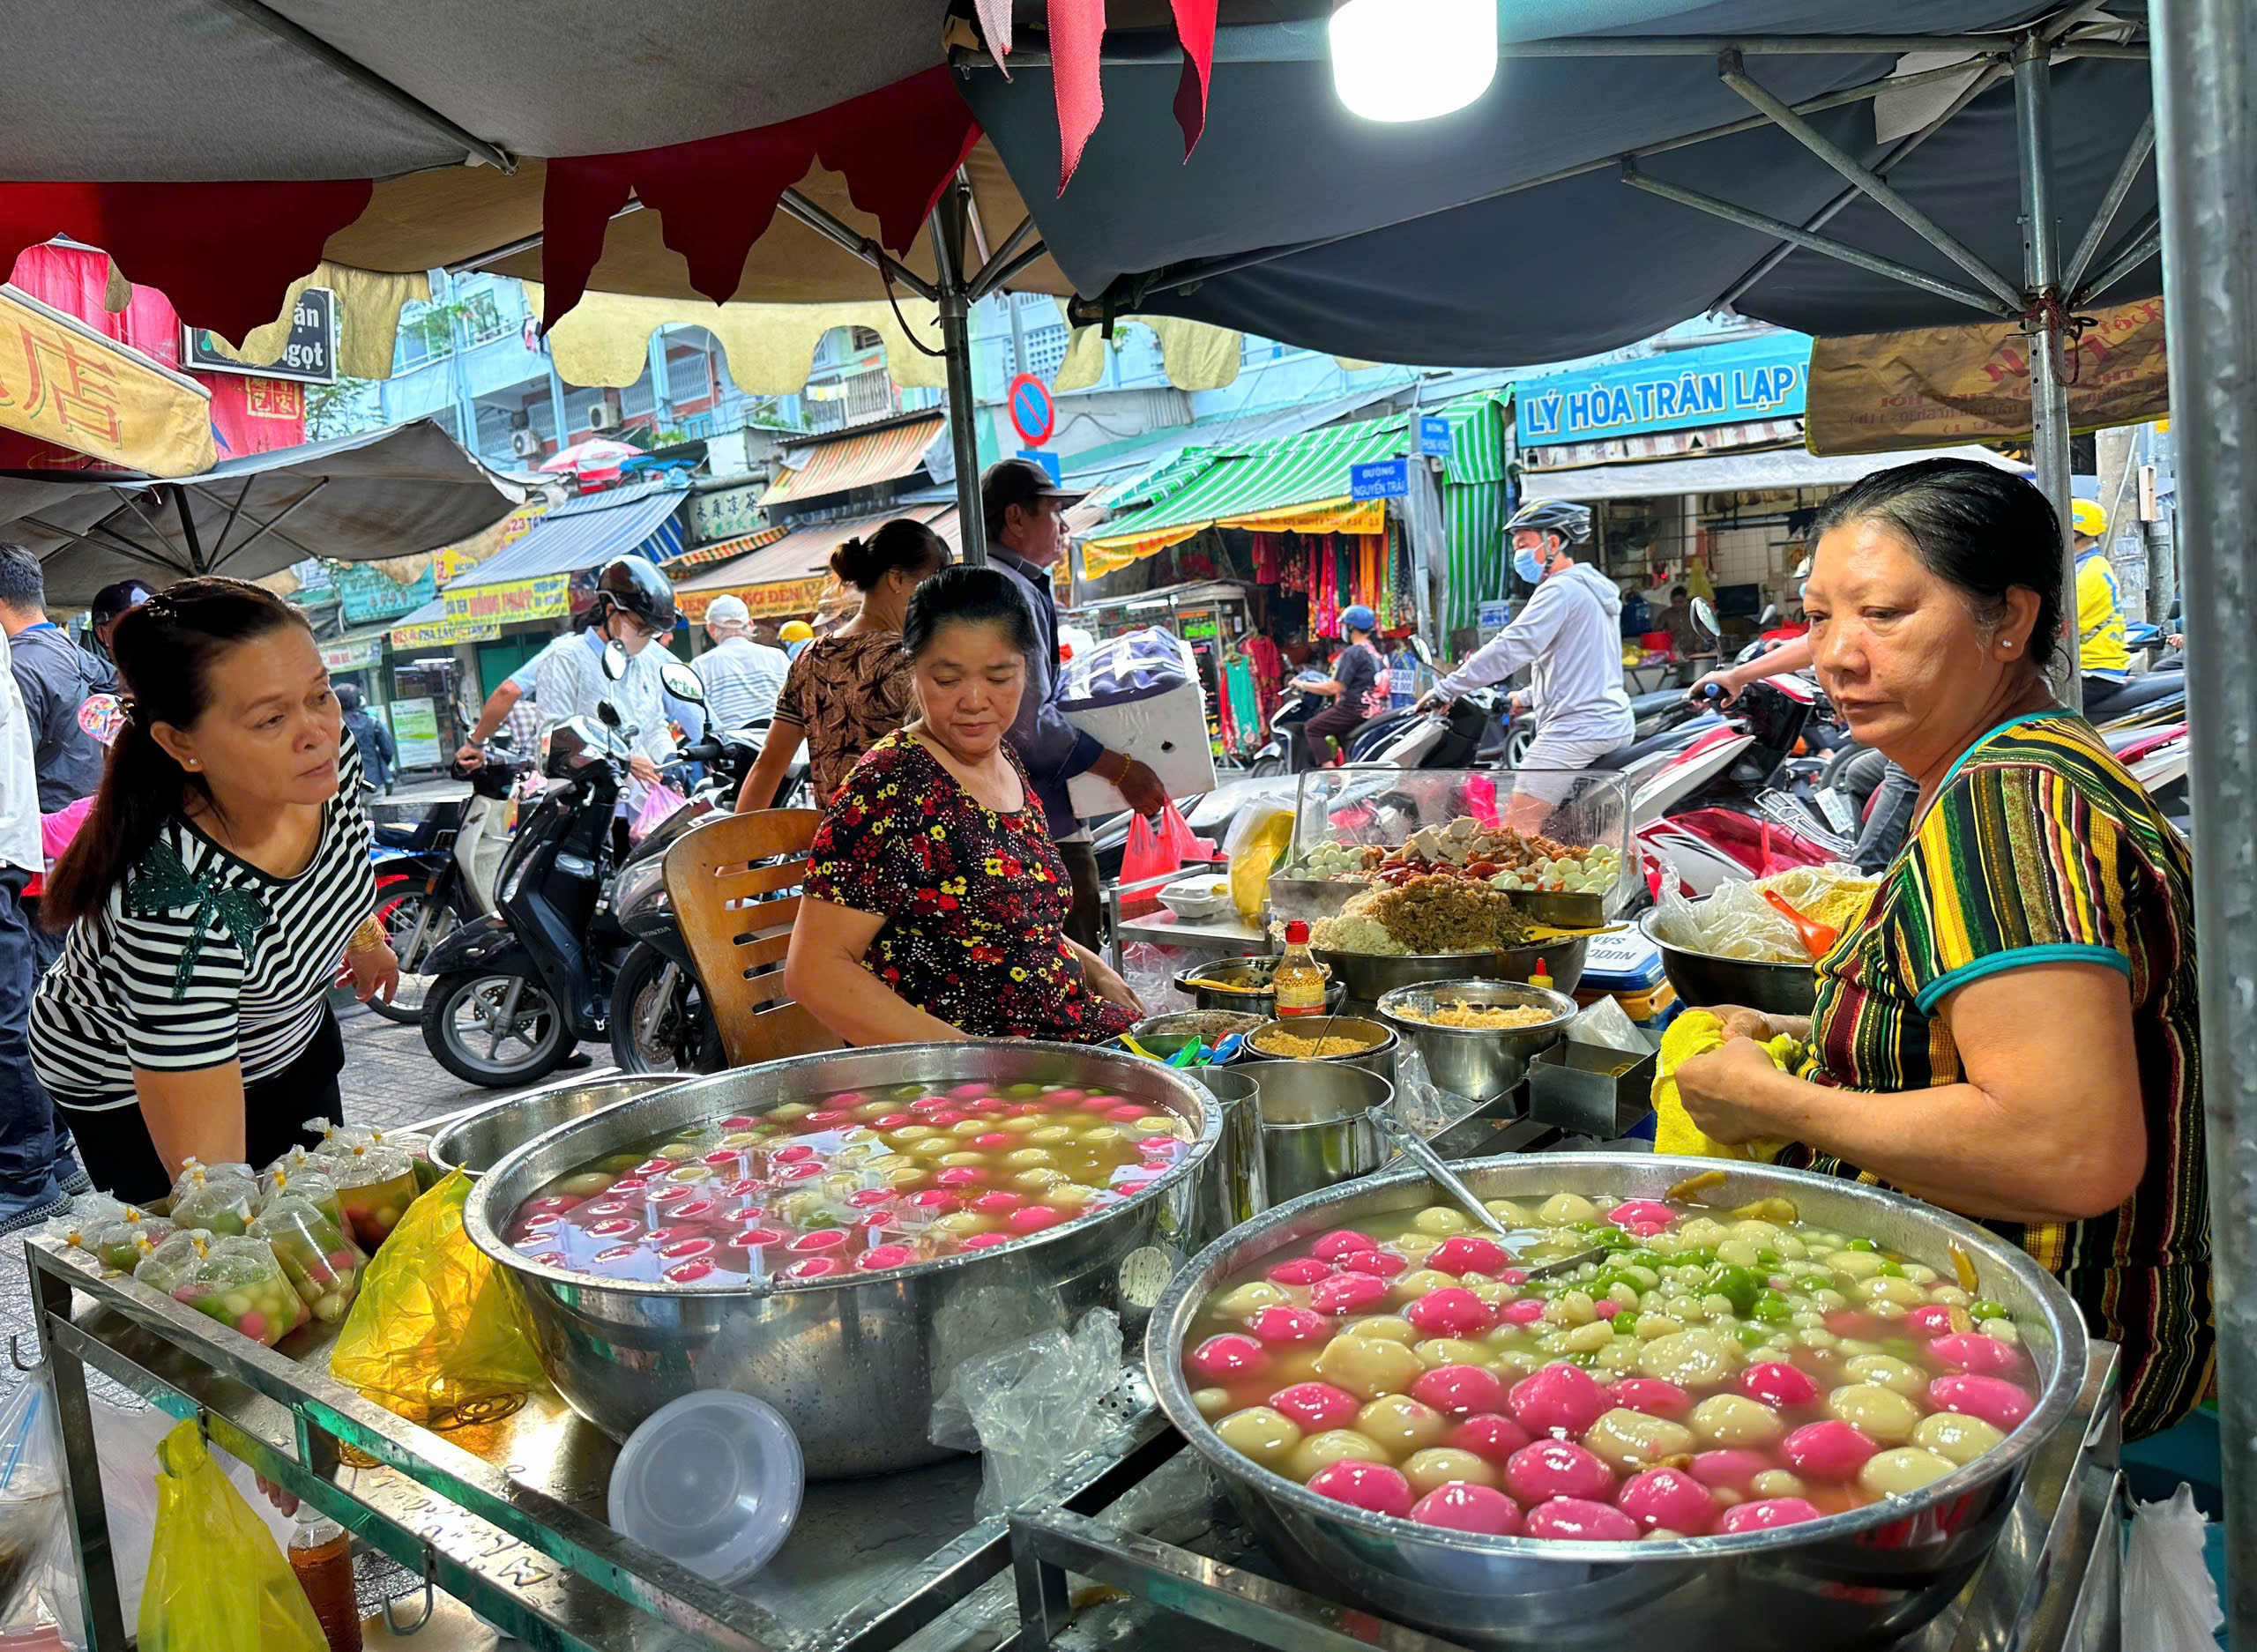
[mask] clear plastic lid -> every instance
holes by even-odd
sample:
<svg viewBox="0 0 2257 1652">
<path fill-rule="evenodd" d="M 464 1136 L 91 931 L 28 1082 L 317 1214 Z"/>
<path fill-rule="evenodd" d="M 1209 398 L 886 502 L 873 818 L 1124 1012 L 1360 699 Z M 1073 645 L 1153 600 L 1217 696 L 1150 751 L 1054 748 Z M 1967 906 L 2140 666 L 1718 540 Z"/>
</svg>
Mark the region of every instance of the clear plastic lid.
<svg viewBox="0 0 2257 1652">
<path fill-rule="evenodd" d="M 759 1400 L 734 1391 L 707 1390 L 683 1396 L 661 1408 L 635 1431 L 620 1451 L 608 1491 L 608 1516 L 613 1528 L 702 1576 L 720 1583 L 739 1582 L 757 1572 L 786 1541 L 797 1518 L 803 1486 L 803 1461 L 796 1436 L 778 1412 Z"/>
</svg>

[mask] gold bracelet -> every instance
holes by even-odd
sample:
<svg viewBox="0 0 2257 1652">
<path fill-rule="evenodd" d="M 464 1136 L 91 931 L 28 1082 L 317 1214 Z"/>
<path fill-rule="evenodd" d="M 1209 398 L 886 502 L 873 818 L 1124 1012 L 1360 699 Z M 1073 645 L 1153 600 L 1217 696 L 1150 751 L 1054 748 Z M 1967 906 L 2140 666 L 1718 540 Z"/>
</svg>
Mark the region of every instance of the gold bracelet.
<svg viewBox="0 0 2257 1652">
<path fill-rule="evenodd" d="M 388 934 L 381 920 L 373 914 L 361 921 L 349 940 L 346 949 L 348 955 L 370 952 L 388 944 Z"/>
</svg>

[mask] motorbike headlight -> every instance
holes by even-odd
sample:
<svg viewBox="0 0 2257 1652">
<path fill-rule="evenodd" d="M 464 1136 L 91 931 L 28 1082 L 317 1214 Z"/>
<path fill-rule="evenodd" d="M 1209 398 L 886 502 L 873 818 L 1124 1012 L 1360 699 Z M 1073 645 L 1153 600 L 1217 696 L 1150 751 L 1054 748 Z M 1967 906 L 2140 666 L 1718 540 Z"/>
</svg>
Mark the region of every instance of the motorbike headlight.
<svg viewBox="0 0 2257 1652">
<path fill-rule="evenodd" d="M 653 857 L 627 867 L 617 877 L 612 897 L 613 910 L 623 919 L 635 915 L 648 903 L 665 900 L 664 857 Z"/>
</svg>

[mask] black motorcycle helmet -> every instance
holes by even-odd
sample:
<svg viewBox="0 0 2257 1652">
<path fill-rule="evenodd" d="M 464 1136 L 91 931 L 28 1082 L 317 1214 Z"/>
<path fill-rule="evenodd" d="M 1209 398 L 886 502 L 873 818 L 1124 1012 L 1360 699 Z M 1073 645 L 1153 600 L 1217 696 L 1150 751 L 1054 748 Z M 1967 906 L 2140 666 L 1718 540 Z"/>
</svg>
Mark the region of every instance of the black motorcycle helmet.
<svg viewBox="0 0 2257 1652">
<path fill-rule="evenodd" d="M 1561 501 L 1541 501 L 1525 504 L 1508 521 L 1503 531 L 1505 543 L 1509 546 L 1513 533 L 1523 529 L 1559 535 L 1568 547 L 1587 545 L 1592 538 L 1591 514 L 1588 506 Z"/>
<path fill-rule="evenodd" d="M 662 636 L 674 629 L 678 616 L 672 584 L 653 564 L 640 557 L 631 555 L 616 558 L 602 569 L 596 581 L 596 601 L 588 623 L 592 627 L 602 625 L 615 610 L 625 611 L 655 628 Z"/>
</svg>

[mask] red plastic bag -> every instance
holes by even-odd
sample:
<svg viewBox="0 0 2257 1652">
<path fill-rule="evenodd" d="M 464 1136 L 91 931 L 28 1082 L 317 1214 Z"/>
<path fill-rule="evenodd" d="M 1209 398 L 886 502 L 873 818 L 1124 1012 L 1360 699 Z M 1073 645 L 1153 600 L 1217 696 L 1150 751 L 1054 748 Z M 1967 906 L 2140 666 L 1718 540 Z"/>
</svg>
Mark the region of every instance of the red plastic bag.
<svg viewBox="0 0 2257 1652">
<path fill-rule="evenodd" d="M 1218 857 L 1214 841 L 1196 835 L 1174 802 L 1170 800 L 1159 817 L 1158 834 L 1161 845 L 1176 857 L 1177 866 L 1188 862 L 1211 862 Z"/>
<path fill-rule="evenodd" d="M 1151 819 L 1140 814 L 1133 814 L 1121 865 L 1121 880 L 1125 884 L 1133 884 L 1173 874 L 1181 865 L 1180 856 L 1165 844 Z"/>
</svg>

